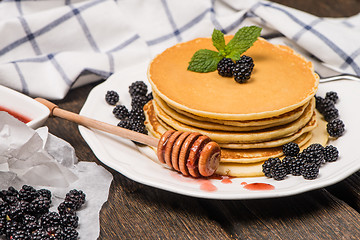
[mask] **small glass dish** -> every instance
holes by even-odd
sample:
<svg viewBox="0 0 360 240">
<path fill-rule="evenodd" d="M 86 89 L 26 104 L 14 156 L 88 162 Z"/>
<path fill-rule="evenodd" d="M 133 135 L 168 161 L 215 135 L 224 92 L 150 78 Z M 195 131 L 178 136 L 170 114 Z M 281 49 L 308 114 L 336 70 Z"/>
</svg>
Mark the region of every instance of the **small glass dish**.
<svg viewBox="0 0 360 240">
<path fill-rule="evenodd" d="M 4 86 L 0 85 L 0 111 L 5 111 L 27 124 L 31 128 L 35 129 L 43 125 L 47 119 L 50 113 L 49 109 L 47 107 L 28 96 L 16 91 Z"/>
</svg>

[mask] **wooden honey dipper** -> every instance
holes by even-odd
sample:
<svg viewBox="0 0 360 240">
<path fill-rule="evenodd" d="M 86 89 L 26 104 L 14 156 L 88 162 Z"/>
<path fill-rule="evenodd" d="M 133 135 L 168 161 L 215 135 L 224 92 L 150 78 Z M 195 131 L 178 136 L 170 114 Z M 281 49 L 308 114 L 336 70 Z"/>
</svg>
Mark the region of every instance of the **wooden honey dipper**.
<svg viewBox="0 0 360 240">
<path fill-rule="evenodd" d="M 81 125 L 87 127 L 92 128 L 106 132 L 128 139 L 150 146 L 157 147 L 157 156 L 160 162 L 166 164 L 171 168 L 181 173 L 186 176 L 199 177 L 201 176 L 206 177 L 213 175 L 219 165 L 221 155 L 221 151 L 219 145 L 208 137 L 199 133 L 191 132 L 184 132 L 172 130 L 168 130 L 161 136 L 160 141 L 156 138 L 140 133 L 116 126 L 80 115 L 60 108 L 55 104 L 42 98 L 36 98 L 36 100 L 49 108 L 51 117 L 59 117 Z"/>
</svg>

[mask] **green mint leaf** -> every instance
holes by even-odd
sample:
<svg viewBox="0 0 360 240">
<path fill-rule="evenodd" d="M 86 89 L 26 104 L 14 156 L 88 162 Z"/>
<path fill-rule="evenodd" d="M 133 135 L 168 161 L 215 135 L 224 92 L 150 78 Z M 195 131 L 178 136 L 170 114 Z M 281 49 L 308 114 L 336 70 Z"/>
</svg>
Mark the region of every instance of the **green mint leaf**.
<svg viewBox="0 0 360 240">
<path fill-rule="evenodd" d="M 234 61 L 236 61 L 240 59 L 241 58 L 241 54 L 244 52 L 238 51 L 230 51 L 230 53 L 226 55 L 226 58 L 230 58 Z"/>
<path fill-rule="evenodd" d="M 248 27 L 244 27 L 238 30 L 234 36 L 225 47 L 225 51 L 229 53 L 226 57 L 232 58 L 234 60 L 238 60 L 240 59 L 240 55 L 250 48 L 260 35 L 262 28 L 255 26 L 250 26 Z"/>
<path fill-rule="evenodd" d="M 225 49 L 225 42 L 224 35 L 220 30 L 214 29 L 212 36 L 212 41 L 215 48 L 220 52 L 224 51 Z"/>
<path fill-rule="evenodd" d="M 203 73 L 215 71 L 217 67 L 218 62 L 224 57 L 218 52 L 206 49 L 200 49 L 193 55 L 190 62 L 189 63 L 188 70 L 196 72 L 199 72 Z"/>
</svg>

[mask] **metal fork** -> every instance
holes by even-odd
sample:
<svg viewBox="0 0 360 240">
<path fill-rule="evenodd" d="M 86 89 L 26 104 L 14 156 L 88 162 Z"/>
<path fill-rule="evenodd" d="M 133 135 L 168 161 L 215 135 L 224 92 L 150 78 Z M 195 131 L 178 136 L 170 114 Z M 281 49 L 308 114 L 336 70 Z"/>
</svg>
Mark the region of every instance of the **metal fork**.
<svg viewBox="0 0 360 240">
<path fill-rule="evenodd" d="M 342 80 L 348 80 L 359 81 L 360 83 L 360 76 L 349 74 L 341 74 L 337 75 L 328 77 L 320 77 L 320 78 L 319 82 L 321 83 L 333 81 Z"/>
</svg>

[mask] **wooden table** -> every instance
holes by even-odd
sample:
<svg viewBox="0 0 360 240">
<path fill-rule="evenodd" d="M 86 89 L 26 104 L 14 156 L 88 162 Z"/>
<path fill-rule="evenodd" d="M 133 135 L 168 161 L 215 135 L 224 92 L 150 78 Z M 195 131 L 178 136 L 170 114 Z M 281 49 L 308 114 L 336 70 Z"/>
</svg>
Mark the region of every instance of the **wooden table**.
<svg viewBox="0 0 360 240">
<path fill-rule="evenodd" d="M 51 133 L 67 141 L 75 148 L 78 158 L 83 161 L 93 161 L 107 168 L 113 175 L 114 179 L 111 185 L 108 200 L 104 205 L 100 214 L 100 239 L 245 239 L 360 239 L 360 173 L 356 173 L 341 182 L 329 187 L 289 197 L 270 199 L 231 201 L 233 200 L 207 200 L 179 195 L 140 184 L 128 179 L 117 172 L 103 165 L 94 155 L 79 133 L 77 125 L 60 119 L 49 119 L 46 123 Z M 319 0 L 315 1 L 277 0 L 276 2 L 323 17 L 339 17 L 350 16 L 360 12 L 360 0 Z M 96 84 L 92 84 L 71 91 L 64 100 L 57 102 L 60 107 L 75 112 L 79 112 L 88 94 Z"/>
</svg>

